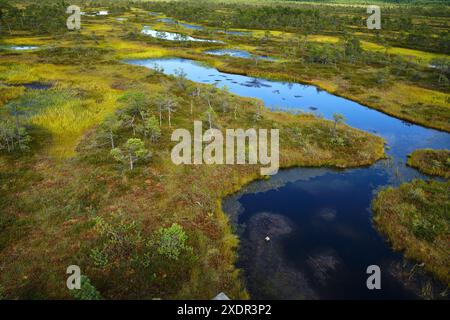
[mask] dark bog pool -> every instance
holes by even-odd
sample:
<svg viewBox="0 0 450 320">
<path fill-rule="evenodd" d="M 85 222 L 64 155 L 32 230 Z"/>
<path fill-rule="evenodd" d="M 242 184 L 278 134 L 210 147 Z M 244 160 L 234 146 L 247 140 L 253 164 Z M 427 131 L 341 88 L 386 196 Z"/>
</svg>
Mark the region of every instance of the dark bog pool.
<svg viewBox="0 0 450 320">
<path fill-rule="evenodd" d="M 12 84 L 7 84 L 6 83 L 6 86 L 15 87 L 20 87 L 22 86 L 26 88 L 26 89 L 39 90 L 45 90 L 49 89 L 53 87 L 53 84 L 37 82 L 29 82 L 31 83 Z M 5 85 L 5 84 L 2 84 L 0 82 L 0 85 Z"/>
<path fill-rule="evenodd" d="M 132 64 L 153 68 L 156 64 L 164 68 L 165 73 L 172 74 L 181 67 L 191 81 L 214 84 L 220 87 L 227 86 L 233 94 L 262 99 L 268 108 L 307 112 L 311 112 L 330 119 L 335 112 L 343 114 L 351 126 L 380 135 L 387 141 L 390 159 L 381 161 L 370 167 L 340 171 L 327 168 L 299 168 L 283 170 L 268 180 L 251 183 L 236 194 L 224 200 L 223 207 L 230 217 L 241 240 L 238 265 L 243 269 L 248 289 L 254 299 L 323 299 L 327 298 L 348 299 L 352 298 L 371 299 L 405 299 L 418 297 L 425 284 L 431 284 L 433 297 L 437 296 L 441 287 L 428 276 L 420 271 L 411 276 L 411 269 L 417 270 L 413 263 L 404 260 L 401 254 L 394 252 L 373 227 L 370 206 L 375 192 L 383 186 L 425 177 L 405 165 L 407 155 L 414 150 L 420 148 L 450 149 L 450 134 L 405 122 L 343 98 L 338 97 L 313 87 L 300 84 L 274 81 L 224 73 L 190 60 L 178 59 L 128 60 Z M 368 265 L 378 265 L 381 269 L 381 290 L 368 290 L 366 284 Z M 270 241 L 264 239 L 269 235 Z"/>
<path fill-rule="evenodd" d="M 370 208 L 370 202 L 377 187 L 389 183 L 390 177 L 381 163 L 369 169 L 352 169 L 344 171 L 313 169 L 295 169 L 285 170 L 280 173 L 283 177 L 275 182 L 255 182 L 224 201 L 223 208 L 233 216 L 241 239 L 239 267 L 245 270 L 248 288 L 253 298 L 268 299 L 397 299 L 415 298 L 414 293 L 425 279 L 414 279 L 412 283 L 407 283 L 401 254 L 392 251 L 383 239 L 372 226 Z M 366 268 L 370 265 L 379 265 L 382 272 L 381 285 L 383 290 L 368 290 L 366 284 Z M 264 241 L 266 236 L 270 236 L 270 242 Z"/>
</svg>

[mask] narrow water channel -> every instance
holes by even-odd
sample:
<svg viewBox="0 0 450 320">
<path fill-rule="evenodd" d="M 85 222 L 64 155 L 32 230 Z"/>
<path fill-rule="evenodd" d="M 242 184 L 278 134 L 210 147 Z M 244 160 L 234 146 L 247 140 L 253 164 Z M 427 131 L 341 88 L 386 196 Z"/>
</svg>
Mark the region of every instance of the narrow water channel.
<svg viewBox="0 0 450 320">
<path fill-rule="evenodd" d="M 268 108 L 313 112 L 328 119 L 336 112 L 344 115 L 349 125 L 381 136 L 387 141 L 389 160 L 380 161 L 370 167 L 344 170 L 336 170 L 328 168 L 298 168 L 283 170 L 269 180 L 253 182 L 236 194 L 225 199 L 223 203 L 224 210 L 229 214 L 241 241 L 238 266 L 243 269 L 248 289 L 253 299 L 346 299 L 353 298 L 376 299 L 395 299 L 417 298 L 424 284 L 431 280 L 426 276 L 410 276 L 412 264 L 405 261 L 400 253 L 394 252 L 386 241 L 373 227 L 370 206 L 375 193 L 380 187 L 426 177 L 406 166 L 406 158 L 409 153 L 418 148 L 450 149 L 450 134 L 426 128 L 400 120 L 346 99 L 332 95 L 313 86 L 268 80 L 224 73 L 191 60 L 171 58 L 126 61 L 131 64 L 153 68 L 157 65 L 163 68 L 166 74 L 175 74 L 175 70 L 182 68 L 190 80 L 203 83 L 215 84 L 219 87 L 227 86 L 233 94 L 261 99 Z M 368 290 L 366 286 L 366 268 L 370 265 L 379 265 L 382 273 L 382 290 Z M 269 235 L 272 241 L 263 240 Z M 438 295 L 439 284 L 434 289 Z"/>
</svg>

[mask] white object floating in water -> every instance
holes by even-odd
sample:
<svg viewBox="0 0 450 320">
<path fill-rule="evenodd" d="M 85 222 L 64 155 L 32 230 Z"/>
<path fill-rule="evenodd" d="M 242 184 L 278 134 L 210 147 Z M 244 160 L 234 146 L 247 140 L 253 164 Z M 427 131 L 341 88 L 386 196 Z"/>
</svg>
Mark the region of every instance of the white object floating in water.
<svg viewBox="0 0 450 320">
<path fill-rule="evenodd" d="M 270 241 L 270 237 L 268 236 L 266 236 L 265 239 L 266 242 L 269 242 Z"/>
<path fill-rule="evenodd" d="M 108 15 L 108 11 L 104 10 L 102 11 L 100 11 L 96 14 L 99 16 L 104 16 Z"/>
</svg>

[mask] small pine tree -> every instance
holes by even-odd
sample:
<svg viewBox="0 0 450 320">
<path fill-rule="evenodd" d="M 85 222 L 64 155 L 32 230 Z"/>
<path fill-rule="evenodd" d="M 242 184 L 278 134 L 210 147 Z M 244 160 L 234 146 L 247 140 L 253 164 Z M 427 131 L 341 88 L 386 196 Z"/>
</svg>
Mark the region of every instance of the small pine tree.
<svg viewBox="0 0 450 320">
<path fill-rule="evenodd" d="M 102 122 L 101 128 L 102 132 L 101 133 L 102 140 L 106 139 L 107 142 L 108 140 L 111 146 L 111 150 L 115 148 L 115 139 L 117 132 L 120 128 L 122 124 L 121 121 L 119 121 L 115 115 L 113 116 L 107 117 L 103 123 Z"/>
<path fill-rule="evenodd" d="M 171 116 L 173 112 L 175 112 L 178 105 L 178 102 L 176 98 L 170 96 L 166 98 L 164 108 L 165 106 L 165 109 L 168 113 L 168 119 L 169 127 L 171 127 Z"/>
<path fill-rule="evenodd" d="M 174 70 L 176 77 L 176 82 L 180 90 L 185 90 L 187 86 L 187 75 L 185 71 L 181 68 Z M 183 42 L 183 39 L 179 39 L 182 40 Z"/>
<path fill-rule="evenodd" d="M 158 119 L 154 116 L 151 116 L 147 121 L 146 125 L 146 129 L 149 133 L 151 141 L 153 142 L 157 142 L 161 135 L 161 130 L 160 128 Z"/>
<path fill-rule="evenodd" d="M 345 121 L 345 117 L 342 114 L 334 113 L 333 116 L 334 125 L 333 130 L 333 137 L 336 138 L 337 130 L 337 126 L 339 123 L 343 123 Z"/>
<path fill-rule="evenodd" d="M 216 117 L 216 113 L 212 107 L 210 106 L 203 114 L 203 120 L 208 121 L 209 127 L 209 129 L 212 129 L 212 126 Z"/>
<path fill-rule="evenodd" d="M 130 170 L 133 170 L 136 162 L 140 160 L 144 160 L 148 158 L 151 154 L 145 147 L 144 143 L 141 139 L 135 138 L 130 138 L 126 143 L 123 149 L 118 148 L 112 149 L 110 153 L 115 160 L 122 163 L 129 163 L 130 167 Z"/>
</svg>

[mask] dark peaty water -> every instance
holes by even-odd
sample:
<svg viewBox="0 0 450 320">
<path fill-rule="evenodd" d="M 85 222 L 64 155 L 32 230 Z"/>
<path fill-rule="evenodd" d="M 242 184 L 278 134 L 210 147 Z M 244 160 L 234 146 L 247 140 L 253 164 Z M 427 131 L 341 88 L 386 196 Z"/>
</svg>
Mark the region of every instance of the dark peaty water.
<svg viewBox="0 0 450 320">
<path fill-rule="evenodd" d="M 302 84 L 272 81 L 224 73 L 190 60 L 180 59 L 130 60 L 128 63 L 152 68 L 156 64 L 163 67 L 166 74 L 174 74 L 176 69 L 183 68 L 189 80 L 206 83 L 216 83 L 218 87 L 227 86 L 233 94 L 262 99 L 267 107 L 315 113 L 329 119 L 334 112 L 343 114 L 351 126 L 380 135 L 386 140 L 390 148 L 388 152 L 390 159 L 379 162 L 370 167 L 341 171 L 325 168 L 301 168 L 282 170 L 268 181 L 259 181 L 249 184 L 238 193 L 224 200 L 223 207 L 230 216 L 241 239 L 238 266 L 243 268 L 247 286 L 253 299 L 406 299 L 415 298 L 425 284 L 432 280 L 426 276 L 409 276 L 413 265 L 404 261 L 401 254 L 394 252 L 373 227 L 370 207 L 374 194 L 380 187 L 425 177 L 405 165 L 407 155 L 415 149 L 422 148 L 450 149 L 450 134 L 405 122 L 354 102 Z M 381 290 L 368 290 L 366 283 L 368 276 L 366 270 L 369 265 L 378 265 L 381 269 Z M 264 241 L 266 236 L 270 236 L 270 242 Z"/>
</svg>

